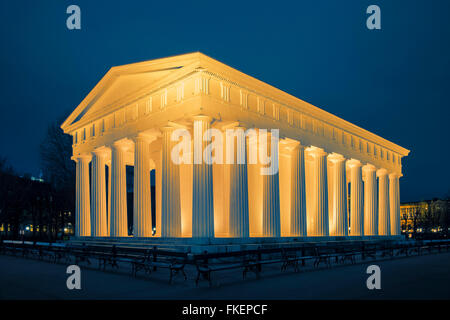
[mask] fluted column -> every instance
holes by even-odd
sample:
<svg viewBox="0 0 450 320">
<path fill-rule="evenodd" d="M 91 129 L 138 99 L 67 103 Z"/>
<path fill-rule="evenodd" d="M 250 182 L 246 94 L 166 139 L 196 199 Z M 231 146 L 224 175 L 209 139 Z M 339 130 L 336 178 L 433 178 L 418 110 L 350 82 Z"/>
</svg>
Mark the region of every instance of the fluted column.
<svg viewBox="0 0 450 320">
<path fill-rule="evenodd" d="M 363 199 L 362 176 L 361 165 L 360 161 L 355 159 L 347 160 L 347 166 L 350 170 L 350 188 L 351 192 L 350 205 L 350 236 L 360 236 L 364 235 L 364 227 L 363 204 Z"/>
<path fill-rule="evenodd" d="M 181 214 L 180 191 L 180 166 L 174 162 L 171 156 L 171 151 L 175 144 L 171 139 L 172 132 L 177 128 L 169 126 L 162 128 L 162 156 L 161 171 L 162 179 L 161 185 L 162 193 L 161 216 L 161 237 L 181 237 Z"/>
<path fill-rule="evenodd" d="M 144 135 L 138 135 L 135 139 L 135 150 L 134 173 L 134 200 L 133 223 L 133 233 L 135 237 L 152 237 L 152 232 L 151 200 L 150 177 L 150 155 L 149 146 L 152 138 Z"/>
<path fill-rule="evenodd" d="M 154 236 L 161 237 L 162 227 L 162 147 L 160 152 L 158 152 L 154 160 L 155 164 L 155 208 L 156 210 L 154 228 L 155 226 Z"/>
<path fill-rule="evenodd" d="M 305 191 L 305 174 L 304 151 L 304 147 L 299 144 L 292 150 L 291 159 L 291 177 L 292 175 L 291 184 L 291 236 L 307 236 L 306 202 Z"/>
<path fill-rule="evenodd" d="M 233 127 L 234 135 L 226 136 L 227 146 L 231 146 L 227 139 L 233 139 L 236 137 L 233 150 L 228 150 L 234 153 L 233 154 L 234 163 L 230 165 L 230 205 L 229 232 L 231 237 L 249 237 L 249 215 L 248 192 L 248 178 L 246 156 L 246 143 L 245 128 L 239 127 Z M 242 157 L 238 157 L 238 155 L 242 155 Z"/>
<path fill-rule="evenodd" d="M 391 173 L 393 174 L 389 174 L 389 192 L 390 214 L 390 225 L 391 235 L 401 235 L 400 210 L 400 205 L 399 182 L 399 175 L 395 173 Z"/>
<path fill-rule="evenodd" d="M 378 228 L 378 234 L 384 236 L 390 236 L 390 219 L 389 196 L 389 188 L 388 173 L 386 169 L 378 169 L 377 172 L 379 186 L 378 191 L 378 217 L 379 221 Z"/>
<path fill-rule="evenodd" d="M 279 183 L 279 173 L 278 169 L 279 165 L 271 166 L 274 170 L 276 167 L 276 172 L 271 169 L 265 174 L 262 175 L 263 189 L 263 203 L 262 207 L 263 211 L 263 237 L 280 237 L 281 233 L 280 220 L 280 206 Z M 267 143 L 266 152 L 271 152 L 268 150 L 273 150 L 271 155 L 272 161 L 279 161 L 278 152 L 279 154 L 278 143 L 278 139 L 271 134 L 271 132 L 267 132 L 267 136 L 266 143 Z M 260 143 L 263 140 L 259 139 Z"/>
<path fill-rule="evenodd" d="M 91 236 L 90 209 L 90 197 L 89 192 L 90 188 L 89 183 L 89 163 L 91 160 L 91 155 L 80 155 L 76 160 L 76 197 L 75 228 L 76 228 L 75 232 L 76 236 Z"/>
<path fill-rule="evenodd" d="M 329 236 L 329 221 L 328 202 L 327 169 L 326 153 L 323 149 L 315 147 L 310 147 L 306 149 L 311 162 L 310 187 L 311 193 L 309 197 L 310 205 L 308 205 L 311 211 L 308 215 L 310 216 L 308 220 L 308 236 Z"/>
<path fill-rule="evenodd" d="M 108 191 L 107 206 L 108 206 L 107 213 L 107 236 L 110 236 L 110 232 L 111 228 L 110 229 L 111 213 L 111 199 L 112 181 L 111 176 L 112 178 L 112 161 L 110 160 L 107 165 L 108 165 L 108 188 L 107 193 Z"/>
<path fill-rule="evenodd" d="M 331 208 L 329 208 L 330 222 L 329 220 L 330 228 L 330 236 L 347 236 L 348 234 L 347 198 L 346 181 L 346 175 L 345 158 L 339 154 L 333 153 L 328 156 L 328 160 L 332 163 L 331 174 L 332 178 L 331 179 L 332 184 L 330 189 L 332 193 L 328 195 L 330 198 Z"/>
<path fill-rule="evenodd" d="M 128 147 L 124 142 L 118 141 L 113 144 L 112 147 L 111 194 L 110 237 L 124 237 L 128 236 L 127 203 L 126 176 L 125 154 Z"/>
<path fill-rule="evenodd" d="M 213 195 L 213 187 L 212 164 L 207 164 L 203 159 L 203 153 L 210 137 L 204 136 L 205 132 L 210 128 L 210 123 L 211 119 L 209 117 L 200 115 L 194 117 L 194 152 L 193 175 L 193 199 L 192 238 L 201 238 L 205 237 L 210 238 L 214 238 L 214 218 Z"/>
<path fill-rule="evenodd" d="M 377 194 L 377 190 L 376 169 L 374 165 L 368 164 L 363 167 L 364 185 L 364 235 L 369 236 L 378 235 L 378 217 Z"/>
<path fill-rule="evenodd" d="M 91 215 L 91 235 L 95 237 L 104 237 L 108 235 L 107 228 L 107 217 L 106 194 L 106 187 L 105 168 L 107 153 L 105 150 L 97 150 L 93 152 L 91 176 L 92 176 L 91 200 L 92 198 Z"/>
</svg>

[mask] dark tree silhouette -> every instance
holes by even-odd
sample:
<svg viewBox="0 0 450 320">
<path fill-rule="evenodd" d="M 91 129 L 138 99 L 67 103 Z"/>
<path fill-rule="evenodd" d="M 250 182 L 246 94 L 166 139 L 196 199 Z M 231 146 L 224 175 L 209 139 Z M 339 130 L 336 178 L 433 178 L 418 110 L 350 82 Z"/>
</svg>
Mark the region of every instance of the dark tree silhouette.
<svg viewBox="0 0 450 320">
<path fill-rule="evenodd" d="M 53 192 L 53 197 L 47 199 L 47 203 L 49 210 L 48 228 L 51 230 L 58 230 L 58 226 L 63 226 L 65 222 L 64 212 L 72 212 L 69 222 L 74 223 L 75 199 L 75 163 L 71 160 L 72 150 L 72 140 L 70 136 L 63 133 L 59 126 L 61 120 L 49 125 L 45 138 L 40 146 L 40 150 L 41 166 L 43 173 L 44 180 L 51 184 Z"/>
</svg>

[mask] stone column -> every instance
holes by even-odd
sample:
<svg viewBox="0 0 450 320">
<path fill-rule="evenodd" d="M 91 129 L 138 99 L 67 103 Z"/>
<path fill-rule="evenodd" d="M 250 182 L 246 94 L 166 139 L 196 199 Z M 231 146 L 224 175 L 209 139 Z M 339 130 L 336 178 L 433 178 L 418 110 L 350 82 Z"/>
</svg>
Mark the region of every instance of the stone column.
<svg viewBox="0 0 450 320">
<path fill-rule="evenodd" d="M 292 149 L 291 160 L 291 177 L 292 175 L 291 184 L 291 236 L 306 237 L 307 235 L 306 203 L 305 190 L 305 174 L 304 151 L 304 147 L 299 144 Z"/>
<path fill-rule="evenodd" d="M 393 174 L 389 174 L 389 192 L 390 214 L 390 225 L 391 235 L 401 235 L 400 211 L 400 205 L 399 182 L 399 175 L 395 173 L 391 173 Z"/>
<path fill-rule="evenodd" d="M 112 146 L 111 194 L 110 237 L 128 237 L 127 202 L 126 175 L 125 153 L 128 147 L 123 141 L 117 141 Z"/>
<path fill-rule="evenodd" d="M 111 213 L 111 200 L 112 178 L 111 180 L 112 174 L 112 165 L 111 160 L 110 160 L 107 165 L 108 165 L 108 198 L 107 203 L 108 207 L 107 216 L 107 236 L 110 236 L 110 232 L 111 228 L 110 229 Z"/>
<path fill-rule="evenodd" d="M 90 188 L 89 183 L 89 163 L 91 160 L 91 155 L 79 155 L 76 160 L 76 201 L 75 224 L 75 232 L 76 236 L 91 236 L 90 210 L 90 197 L 89 192 Z"/>
<path fill-rule="evenodd" d="M 364 235 L 369 236 L 378 235 L 378 215 L 377 196 L 377 192 L 376 169 L 374 165 L 368 164 L 362 168 L 363 172 L 364 180 Z"/>
<path fill-rule="evenodd" d="M 155 164 L 155 207 L 156 211 L 154 227 L 155 227 L 154 236 L 161 237 L 162 227 L 161 228 L 162 222 L 162 146 L 160 150 L 154 160 Z"/>
<path fill-rule="evenodd" d="M 152 138 L 144 135 L 138 135 L 135 139 L 135 150 L 134 173 L 134 200 L 133 223 L 133 233 L 135 237 L 152 237 L 151 195 L 150 180 L 150 155 L 149 146 Z"/>
<path fill-rule="evenodd" d="M 378 228 L 378 234 L 382 236 L 390 236 L 390 219 L 389 196 L 389 188 L 388 173 L 386 169 L 378 169 L 377 172 L 379 186 L 378 191 L 379 192 L 378 197 L 378 217 L 379 221 Z"/>
<path fill-rule="evenodd" d="M 355 159 L 347 160 L 347 166 L 350 170 L 350 186 L 351 190 L 350 207 L 350 236 L 364 236 L 364 227 L 363 204 L 363 196 L 362 179 L 361 162 Z"/>
<path fill-rule="evenodd" d="M 230 190 L 229 205 L 230 211 L 229 226 L 229 233 L 231 237 L 238 238 L 245 238 L 249 237 L 249 215 L 248 192 L 248 182 L 246 148 L 247 150 L 246 143 L 245 128 L 239 127 L 233 127 L 234 135 L 226 135 L 227 146 L 230 146 L 230 150 L 226 150 L 233 153 L 233 162 L 230 166 Z M 231 143 L 229 139 L 236 139 L 233 143 L 231 149 Z"/>
<path fill-rule="evenodd" d="M 210 138 L 203 135 L 210 127 L 210 123 L 211 119 L 207 116 L 200 115 L 194 117 L 194 147 L 193 180 L 193 208 L 192 231 L 192 237 L 197 238 L 214 238 L 214 218 L 213 193 L 212 164 L 207 164 L 203 159 L 203 151 L 207 145 Z"/>
<path fill-rule="evenodd" d="M 107 217 L 106 194 L 106 184 L 105 169 L 107 154 L 106 150 L 97 150 L 93 152 L 91 175 L 92 177 L 91 200 L 92 198 L 91 215 L 91 235 L 95 237 L 104 237 L 108 235 L 107 228 Z"/>
<path fill-rule="evenodd" d="M 310 201 L 311 203 L 307 206 L 311 209 L 309 221 L 312 225 L 308 225 L 308 236 L 329 236 L 329 223 L 327 179 L 327 163 L 326 158 L 327 154 L 323 149 L 315 147 L 308 147 L 306 150 L 311 160 L 312 170 L 310 176 L 310 181 L 311 188 Z"/>
<path fill-rule="evenodd" d="M 348 227 L 347 204 L 346 175 L 345 158 L 339 154 L 333 153 L 328 156 L 328 160 L 332 163 L 331 181 L 332 181 L 331 189 L 331 194 L 327 195 L 331 198 L 331 208 L 329 208 L 330 218 L 329 225 L 330 223 L 330 236 L 348 236 Z"/>
<path fill-rule="evenodd" d="M 263 189 L 263 201 L 262 205 L 263 219 L 263 237 L 280 237 L 281 233 L 280 220 L 280 206 L 279 183 L 279 174 L 278 169 L 279 165 L 276 165 L 276 172 L 272 170 L 262 175 Z M 266 146 L 266 153 L 272 151 L 271 157 L 273 161 L 279 161 L 278 155 L 279 151 L 278 144 L 278 139 L 272 136 L 271 132 L 267 132 Z M 261 144 L 261 139 L 258 140 Z"/>
<path fill-rule="evenodd" d="M 180 192 L 180 165 L 175 163 L 172 158 L 171 152 L 175 144 L 171 139 L 172 132 L 176 129 L 175 127 L 167 126 L 162 128 L 162 152 L 161 175 L 162 202 L 161 213 L 161 237 L 181 237 L 181 215 Z"/>
</svg>

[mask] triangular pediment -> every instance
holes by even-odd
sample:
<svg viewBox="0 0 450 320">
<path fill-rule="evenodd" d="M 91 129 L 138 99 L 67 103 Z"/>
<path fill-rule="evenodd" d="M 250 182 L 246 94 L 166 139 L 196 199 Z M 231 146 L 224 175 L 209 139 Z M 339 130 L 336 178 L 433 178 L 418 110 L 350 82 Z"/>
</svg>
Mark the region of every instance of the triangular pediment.
<svg viewBox="0 0 450 320">
<path fill-rule="evenodd" d="M 111 68 L 107 73 L 67 119 L 61 126 L 64 131 L 76 123 L 92 116 L 98 116 L 104 112 L 108 112 L 109 108 L 129 98 L 139 94 L 144 90 L 152 90 L 152 87 L 160 87 L 166 78 L 167 81 L 172 80 L 171 76 L 181 76 L 185 68 L 192 67 L 199 61 L 200 53 L 193 53 L 183 55 L 154 60 Z"/>
<path fill-rule="evenodd" d="M 151 88 L 152 85 L 169 74 L 173 69 L 166 70 L 145 72 L 136 74 L 129 74 L 117 75 L 114 79 L 110 80 L 110 84 L 104 89 L 104 91 L 91 101 L 75 120 L 76 121 L 80 120 L 84 117 L 87 117 L 100 111 L 111 105 L 136 94 L 140 91 L 146 88 Z"/>
</svg>

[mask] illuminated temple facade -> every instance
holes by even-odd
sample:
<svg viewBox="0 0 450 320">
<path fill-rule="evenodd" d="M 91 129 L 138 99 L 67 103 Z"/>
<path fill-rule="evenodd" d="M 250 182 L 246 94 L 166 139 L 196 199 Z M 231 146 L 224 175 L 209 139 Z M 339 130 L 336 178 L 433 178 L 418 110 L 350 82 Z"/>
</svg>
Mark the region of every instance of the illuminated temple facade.
<svg viewBox="0 0 450 320">
<path fill-rule="evenodd" d="M 73 137 L 73 159 L 76 163 L 76 237 L 109 237 L 214 238 L 356 236 L 400 236 L 400 208 L 399 179 L 402 175 L 401 159 L 409 154 L 408 150 L 200 53 L 182 55 L 111 68 L 62 125 L 62 130 Z M 211 143 L 204 134 L 210 127 L 224 134 L 228 128 L 236 129 L 235 144 L 232 151 L 245 150 L 247 160 L 252 151 L 260 148 L 257 138 L 263 128 L 269 130 L 268 143 L 276 146 L 271 154 L 278 162 L 278 170 L 270 174 L 260 174 L 264 163 L 226 164 L 202 161 L 202 152 Z M 190 151 L 186 159 L 200 158 L 200 162 L 175 163 L 170 156 L 176 143 L 172 135 L 177 128 L 190 132 Z M 127 205 L 126 166 L 134 166 L 133 211 Z M 150 177 L 151 170 L 155 170 L 155 185 L 153 198 Z M 279 129 L 279 140 L 272 139 L 271 129 Z M 155 208 L 152 220 L 152 197 Z M 223 145 L 224 154 L 231 151 Z M 253 135 L 246 135 L 251 128 Z"/>
</svg>

